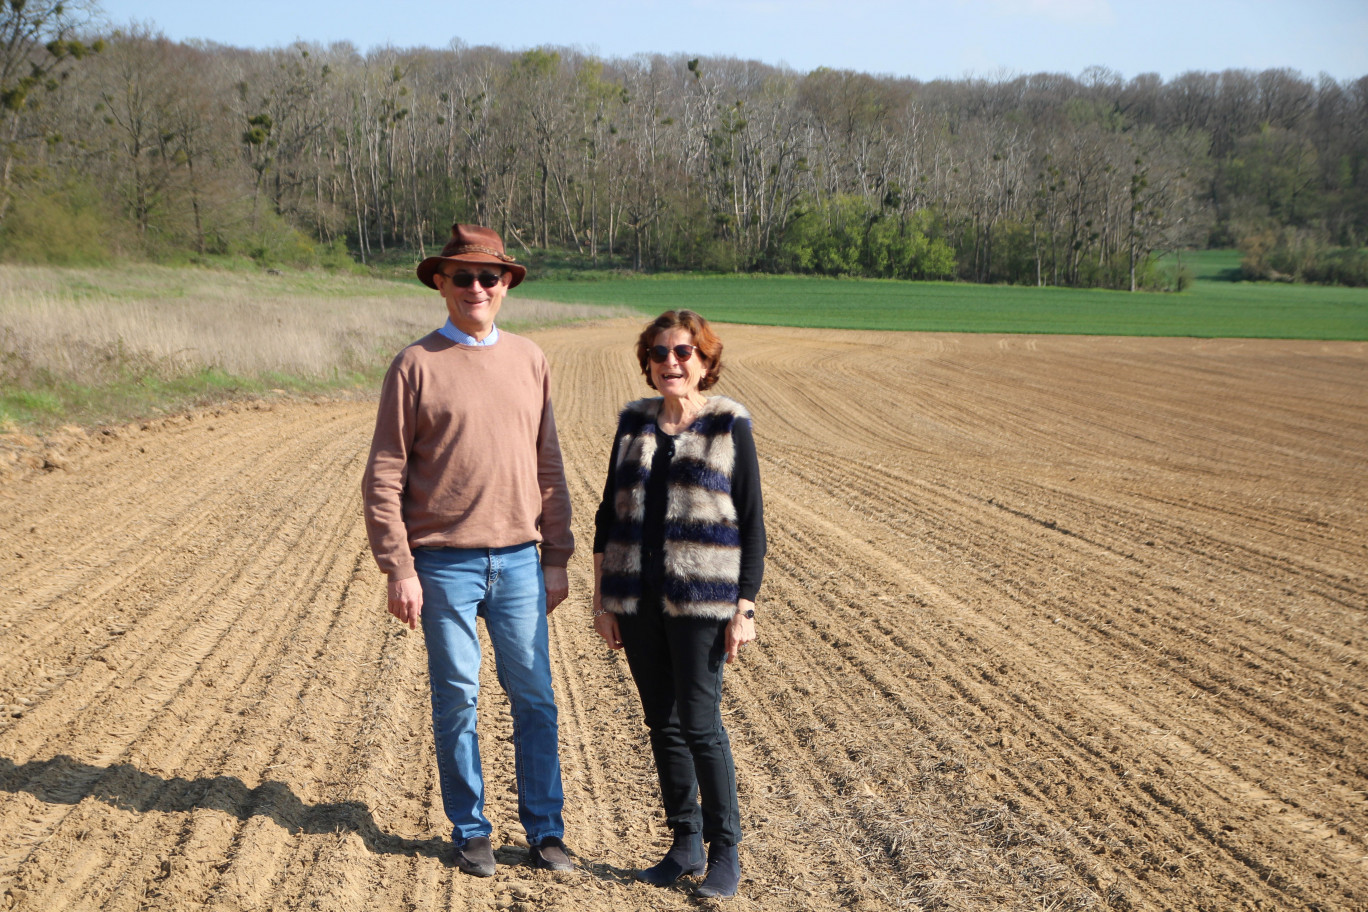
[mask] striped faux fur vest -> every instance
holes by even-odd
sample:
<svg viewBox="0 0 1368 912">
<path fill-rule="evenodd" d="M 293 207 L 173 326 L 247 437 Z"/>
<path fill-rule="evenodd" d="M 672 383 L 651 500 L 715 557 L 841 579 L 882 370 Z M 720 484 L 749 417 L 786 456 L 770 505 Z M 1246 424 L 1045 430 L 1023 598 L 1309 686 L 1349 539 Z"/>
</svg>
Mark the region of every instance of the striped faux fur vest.
<svg viewBox="0 0 1368 912">
<path fill-rule="evenodd" d="M 739 596 L 740 538 L 731 489 L 735 455 L 732 429 L 737 419 L 750 419 L 742 405 L 725 397 L 709 398 L 690 427 L 675 436 L 675 451 L 670 463 L 666 500 L 663 596 L 663 610 L 667 615 L 729 620 L 735 613 Z M 641 591 L 641 544 L 647 482 L 657 447 L 656 423 L 663 399 L 651 398 L 628 403 L 621 414 L 617 431 L 616 494 L 614 506 L 616 519 L 603 552 L 601 589 L 603 608 L 618 614 L 635 614 Z"/>
</svg>

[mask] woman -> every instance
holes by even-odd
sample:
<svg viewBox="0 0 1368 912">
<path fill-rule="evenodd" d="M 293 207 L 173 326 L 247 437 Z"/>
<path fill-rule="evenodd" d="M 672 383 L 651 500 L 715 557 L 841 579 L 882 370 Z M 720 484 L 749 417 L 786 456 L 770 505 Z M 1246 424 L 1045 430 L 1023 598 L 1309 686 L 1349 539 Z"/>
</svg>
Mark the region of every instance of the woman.
<svg viewBox="0 0 1368 912">
<path fill-rule="evenodd" d="M 703 841 L 707 841 L 706 876 L 697 893 L 702 896 L 733 896 L 741 879 L 737 848 L 741 836 L 734 764 L 720 712 L 722 671 L 755 636 L 754 601 L 761 582 L 766 545 L 758 466 L 748 412 L 731 398 L 703 396 L 720 375 L 722 343 L 699 314 L 684 310 L 665 312 L 642 330 L 635 351 L 645 379 L 662 396 L 629 402 L 620 415 L 602 501 L 596 515 L 594 627 L 611 648 L 624 650 L 641 699 L 673 843 L 663 860 L 638 875 L 658 887 L 705 871 Z"/>
</svg>

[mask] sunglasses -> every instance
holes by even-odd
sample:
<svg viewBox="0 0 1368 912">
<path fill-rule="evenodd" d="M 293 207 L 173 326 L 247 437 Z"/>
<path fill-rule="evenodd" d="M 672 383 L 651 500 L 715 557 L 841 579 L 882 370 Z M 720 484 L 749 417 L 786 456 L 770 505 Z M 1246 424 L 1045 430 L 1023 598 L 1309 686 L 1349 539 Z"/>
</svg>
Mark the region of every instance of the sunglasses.
<svg viewBox="0 0 1368 912">
<path fill-rule="evenodd" d="M 671 348 L 663 345 L 655 345 L 648 349 L 648 354 L 651 360 L 656 363 L 664 363 L 672 350 L 678 361 L 683 362 L 688 361 L 696 350 L 695 346 L 687 344 L 679 344 Z"/>
<path fill-rule="evenodd" d="M 474 273 L 461 271 L 446 276 L 457 288 L 470 288 L 477 280 L 483 288 L 488 289 L 493 287 L 500 282 L 502 275 L 488 271 L 480 272 L 477 277 Z"/>
</svg>

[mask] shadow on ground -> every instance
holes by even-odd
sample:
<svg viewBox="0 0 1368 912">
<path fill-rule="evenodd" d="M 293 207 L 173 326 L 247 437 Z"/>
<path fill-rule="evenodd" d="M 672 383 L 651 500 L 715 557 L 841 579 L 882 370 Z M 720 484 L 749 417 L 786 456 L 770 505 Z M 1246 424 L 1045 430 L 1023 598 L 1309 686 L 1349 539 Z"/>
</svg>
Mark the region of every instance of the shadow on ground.
<svg viewBox="0 0 1368 912">
<path fill-rule="evenodd" d="M 15 793 L 24 791 L 45 802 L 76 805 L 89 796 L 120 809 L 136 812 L 184 813 L 199 809 L 217 810 L 245 821 L 261 815 L 292 833 L 319 834 L 355 832 L 361 839 L 372 853 L 428 857 L 450 863 L 450 844 L 444 839 L 411 840 L 384 832 L 376 823 L 371 809 L 364 802 L 348 801 L 311 805 L 302 802 L 287 784 L 269 780 L 252 789 L 235 776 L 219 776 L 195 779 L 156 776 L 124 762 L 101 768 L 62 754 L 49 759 L 17 764 L 7 757 L 0 757 L 0 791 Z"/>
</svg>

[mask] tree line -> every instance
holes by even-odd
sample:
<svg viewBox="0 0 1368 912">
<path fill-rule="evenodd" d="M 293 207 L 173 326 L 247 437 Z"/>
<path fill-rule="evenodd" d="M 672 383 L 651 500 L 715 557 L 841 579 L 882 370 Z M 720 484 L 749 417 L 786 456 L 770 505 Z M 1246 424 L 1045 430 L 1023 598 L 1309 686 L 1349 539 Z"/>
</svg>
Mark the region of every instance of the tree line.
<svg viewBox="0 0 1368 912">
<path fill-rule="evenodd" d="M 747 60 L 648 55 L 607 61 L 568 47 L 512 51 L 487 47 L 358 50 L 346 43 L 257 50 L 171 41 L 147 27 L 100 33 L 87 9 L 44 0 L 0 0 L 0 114 L 0 255 L 13 259 L 80 262 L 116 256 L 248 255 L 264 261 L 321 262 L 423 256 L 442 245 L 454 220 L 490 224 L 535 264 L 551 261 L 642 270 L 765 271 L 1127 288 L 1171 286 L 1182 279 L 1160 266 L 1160 253 L 1240 244 L 1251 271 L 1353 282 L 1368 232 L 1368 77 L 1346 82 L 1279 69 L 1124 78 L 1111 71 L 926 81 L 826 69 L 800 73 Z M 1331 261 L 1347 263 L 1341 274 L 1323 274 Z"/>
</svg>

